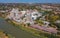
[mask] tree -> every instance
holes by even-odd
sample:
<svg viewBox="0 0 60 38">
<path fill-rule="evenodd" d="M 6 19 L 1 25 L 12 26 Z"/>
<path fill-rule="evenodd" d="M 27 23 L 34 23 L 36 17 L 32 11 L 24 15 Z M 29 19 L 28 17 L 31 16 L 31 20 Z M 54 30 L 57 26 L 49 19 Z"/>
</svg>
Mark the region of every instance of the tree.
<svg viewBox="0 0 60 38">
<path fill-rule="evenodd" d="M 30 23 L 27 23 L 28 26 L 30 26 Z"/>
</svg>

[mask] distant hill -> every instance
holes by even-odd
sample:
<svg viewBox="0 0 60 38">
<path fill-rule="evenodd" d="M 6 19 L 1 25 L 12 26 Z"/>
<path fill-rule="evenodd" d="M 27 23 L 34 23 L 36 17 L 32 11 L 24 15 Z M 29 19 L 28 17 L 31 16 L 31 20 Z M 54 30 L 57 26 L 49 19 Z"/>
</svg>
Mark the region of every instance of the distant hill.
<svg viewBox="0 0 60 38">
<path fill-rule="evenodd" d="M 48 3 L 0 3 L 0 5 L 4 5 L 2 6 L 8 5 L 6 6 L 11 5 L 50 5 L 59 6 L 60 4 L 56 4 Z"/>
</svg>

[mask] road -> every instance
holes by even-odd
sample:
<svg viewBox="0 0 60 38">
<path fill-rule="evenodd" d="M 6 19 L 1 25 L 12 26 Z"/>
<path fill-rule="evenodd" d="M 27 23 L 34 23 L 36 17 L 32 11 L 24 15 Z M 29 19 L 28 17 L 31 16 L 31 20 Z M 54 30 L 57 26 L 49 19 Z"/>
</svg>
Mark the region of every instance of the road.
<svg viewBox="0 0 60 38">
<path fill-rule="evenodd" d="M 2 18 L 0 18 L 0 29 L 4 31 L 9 34 L 10 34 L 16 38 L 36 38 L 38 37 L 34 36 L 31 34 L 27 32 L 17 28 L 7 22 Z"/>
</svg>

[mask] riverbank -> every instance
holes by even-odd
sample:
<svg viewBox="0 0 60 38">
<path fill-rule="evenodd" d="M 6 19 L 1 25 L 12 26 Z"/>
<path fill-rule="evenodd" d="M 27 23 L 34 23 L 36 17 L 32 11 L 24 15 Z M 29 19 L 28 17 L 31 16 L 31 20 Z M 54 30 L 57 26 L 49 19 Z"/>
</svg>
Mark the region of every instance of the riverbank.
<svg viewBox="0 0 60 38">
<path fill-rule="evenodd" d="M 49 37 L 54 38 L 60 38 L 60 36 L 55 35 L 57 34 L 53 34 L 46 32 L 45 32 L 41 30 L 38 31 L 38 30 L 27 26 L 26 28 L 23 23 L 22 25 L 21 23 L 18 25 L 19 24 L 14 21 L 10 21 L 12 22 L 8 21 L 15 26 L 20 29 L 21 28 L 23 30 L 33 34 L 33 35 L 38 37 L 41 38 L 51 38 Z"/>
<path fill-rule="evenodd" d="M 0 29 L 0 38 L 16 38 L 11 35 L 6 33 Z"/>
<path fill-rule="evenodd" d="M 1 29 L 0 31 L 0 38 L 9 38 Z"/>
</svg>

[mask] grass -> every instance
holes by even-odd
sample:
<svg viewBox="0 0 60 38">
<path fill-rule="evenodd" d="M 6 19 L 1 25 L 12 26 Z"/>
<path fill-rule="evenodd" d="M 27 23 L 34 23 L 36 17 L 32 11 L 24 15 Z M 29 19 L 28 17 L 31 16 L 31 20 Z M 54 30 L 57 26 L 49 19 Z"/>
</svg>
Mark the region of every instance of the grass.
<svg viewBox="0 0 60 38">
<path fill-rule="evenodd" d="M 26 31 L 34 35 L 35 36 L 39 37 L 40 38 L 60 38 L 60 36 L 54 35 L 56 34 L 52 34 L 39 30 L 38 32 L 38 30 L 27 26 L 26 28 L 24 25 L 25 24 L 20 24 L 19 22 L 19 26 L 16 22 L 12 21 L 14 22 L 10 21 L 8 22 L 10 23 L 17 27 L 18 28 L 20 28 L 24 31 Z"/>
<path fill-rule="evenodd" d="M 16 38 L 12 36 L 13 35 L 8 34 L 8 37 L 11 38 Z"/>
</svg>

